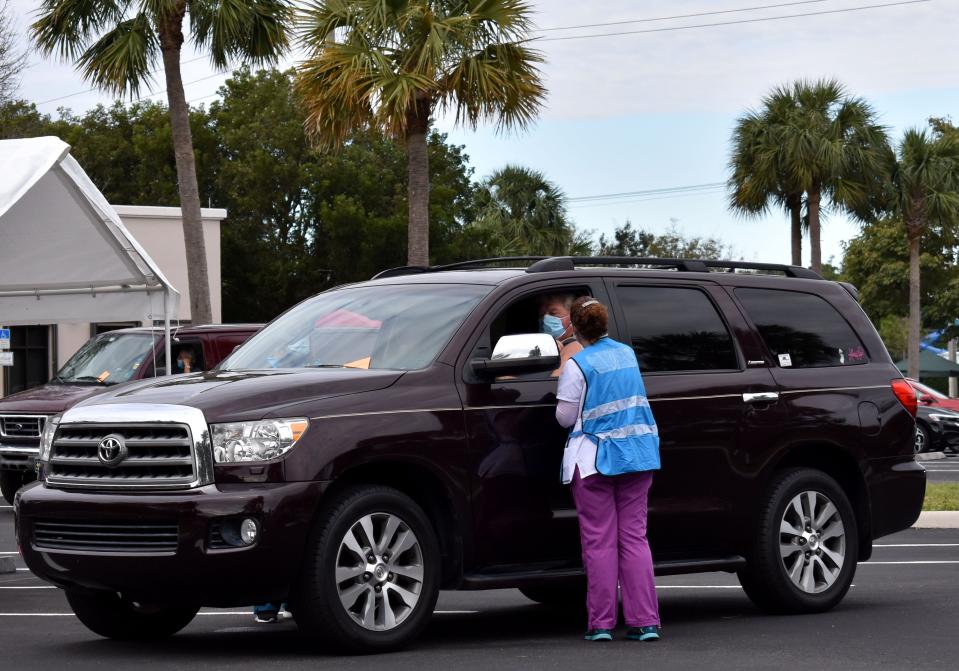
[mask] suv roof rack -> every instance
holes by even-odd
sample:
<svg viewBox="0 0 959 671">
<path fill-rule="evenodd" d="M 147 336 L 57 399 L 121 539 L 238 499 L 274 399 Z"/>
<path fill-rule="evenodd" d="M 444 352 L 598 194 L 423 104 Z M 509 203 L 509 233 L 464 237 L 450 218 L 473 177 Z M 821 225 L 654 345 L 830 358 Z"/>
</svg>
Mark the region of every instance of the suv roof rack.
<svg viewBox="0 0 959 671">
<path fill-rule="evenodd" d="M 487 268 L 498 264 L 518 262 L 533 262 L 524 270 L 528 273 L 567 271 L 575 270 L 579 266 L 649 266 L 657 268 L 673 269 L 683 272 L 712 272 L 712 269 L 721 269 L 731 273 L 737 270 L 744 270 L 782 272 L 786 277 L 805 279 L 823 279 L 821 275 L 805 267 L 783 264 L 731 261 L 621 256 L 508 256 L 472 260 L 436 266 L 406 266 L 383 270 L 371 279 L 375 279 L 431 272 L 477 268 Z"/>
</svg>

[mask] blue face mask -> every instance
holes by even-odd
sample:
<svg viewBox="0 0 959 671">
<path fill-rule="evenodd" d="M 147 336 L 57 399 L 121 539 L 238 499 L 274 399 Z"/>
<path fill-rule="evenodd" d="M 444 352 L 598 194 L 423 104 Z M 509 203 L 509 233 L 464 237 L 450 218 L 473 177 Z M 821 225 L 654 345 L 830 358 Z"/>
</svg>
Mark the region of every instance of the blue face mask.
<svg viewBox="0 0 959 671">
<path fill-rule="evenodd" d="M 546 315 L 542 317 L 540 326 L 541 332 L 546 333 L 557 339 L 563 335 L 567 329 L 561 318 L 551 315 Z"/>
<path fill-rule="evenodd" d="M 176 363 L 177 363 L 177 368 L 180 370 L 184 370 L 185 365 L 183 360 L 182 359 L 178 359 Z"/>
</svg>

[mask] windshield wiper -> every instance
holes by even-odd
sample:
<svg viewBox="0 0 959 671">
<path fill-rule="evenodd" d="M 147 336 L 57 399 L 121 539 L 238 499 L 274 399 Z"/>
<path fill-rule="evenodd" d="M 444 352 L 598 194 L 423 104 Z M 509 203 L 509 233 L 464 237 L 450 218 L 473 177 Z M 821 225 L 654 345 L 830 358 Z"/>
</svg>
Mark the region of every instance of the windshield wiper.
<svg viewBox="0 0 959 671">
<path fill-rule="evenodd" d="M 95 382 L 104 386 L 106 386 L 113 383 L 109 383 L 105 380 L 95 376 L 79 376 L 71 379 L 72 381 L 91 382 Z"/>
<path fill-rule="evenodd" d="M 310 364 L 303 367 L 307 368 L 344 368 L 345 366 L 341 364 L 331 364 L 326 363 L 322 364 Z"/>
</svg>

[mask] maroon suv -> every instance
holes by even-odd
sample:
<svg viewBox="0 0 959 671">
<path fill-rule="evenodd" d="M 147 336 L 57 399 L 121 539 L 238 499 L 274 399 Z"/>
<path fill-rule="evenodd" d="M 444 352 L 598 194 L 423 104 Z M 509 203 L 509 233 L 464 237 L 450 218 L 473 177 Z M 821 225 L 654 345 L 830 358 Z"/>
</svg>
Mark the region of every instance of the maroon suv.
<svg viewBox="0 0 959 671">
<path fill-rule="evenodd" d="M 0 399 L 0 494 L 12 504 L 15 492 L 23 485 L 34 480 L 41 434 L 47 418 L 63 412 L 82 400 L 103 393 L 118 384 L 166 374 L 163 329 L 130 328 L 98 334 L 73 355 L 50 382 Z M 193 362 L 193 370 L 202 371 L 214 367 L 263 325 L 217 325 L 180 328 L 172 333 L 172 357 L 177 360 L 181 351 L 190 352 Z"/>
<path fill-rule="evenodd" d="M 47 423 L 40 452 L 46 481 L 21 490 L 16 505 L 19 545 L 32 572 L 63 588 L 79 620 L 100 635 L 122 639 L 170 635 L 185 626 L 201 607 L 286 601 L 301 628 L 316 639 L 359 652 L 388 649 L 410 641 L 428 622 L 439 590 L 515 587 L 544 604 L 583 599 L 583 578 L 575 509 L 559 476 L 565 433 L 555 422 L 557 346 L 540 328 L 539 306 L 544 295 L 593 295 L 611 306 L 610 336 L 635 348 L 661 435 L 662 471 L 656 474 L 651 497 L 649 532 L 658 574 L 736 571 L 749 597 L 774 612 L 816 612 L 840 602 L 876 538 L 908 527 L 916 520 L 924 497 L 926 472 L 913 459 L 915 397 L 854 297 L 855 290 L 798 267 L 659 259 L 562 257 L 538 260 L 527 268 L 492 268 L 484 261 L 443 268 L 404 268 L 317 295 L 283 314 L 211 372 L 135 383 L 88 400 Z"/>
</svg>

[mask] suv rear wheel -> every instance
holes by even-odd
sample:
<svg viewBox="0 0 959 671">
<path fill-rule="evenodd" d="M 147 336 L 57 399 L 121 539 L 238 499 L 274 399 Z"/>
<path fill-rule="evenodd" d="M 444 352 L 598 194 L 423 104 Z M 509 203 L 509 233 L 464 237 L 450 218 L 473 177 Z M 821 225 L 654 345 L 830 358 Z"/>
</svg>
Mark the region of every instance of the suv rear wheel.
<svg viewBox="0 0 959 671">
<path fill-rule="evenodd" d="M 138 603 L 123 599 L 114 593 L 106 592 L 95 593 L 67 590 L 66 595 L 68 602 L 78 619 L 89 629 L 95 633 L 105 637 L 120 640 L 153 640 L 169 637 L 181 630 L 193 620 L 200 607 L 193 606 L 156 606 Z"/>
<path fill-rule="evenodd" d="M 326 509 L 312 535 L 301 583 L 293 604 L 296 621 L 302 631 L 335 648 L 352 652 L 378 652 L 398 648 L 412 641 L 428 623 L 437 600 L 440 575 L 440 557 L 437 539 L 427 516 L 415 502 L 400 491 L 385 486 L 356 486 L 339 493 Z"/>
<path fill-rule="evenodd" d="M 840 602 L 852 583 L 858 558 L 858 541 L 856 519 L 848 498 L 836 481 L 821 471 L 810 469 L 795 469 L 782 472 L 771 485 L 761 511 L 757 537 L 745 568 L 739 572 L 739 579 L 747 595 L 760 607 L 767 611 L 781 613 L 805 613 L 826 611 Z"/>
</svg>

